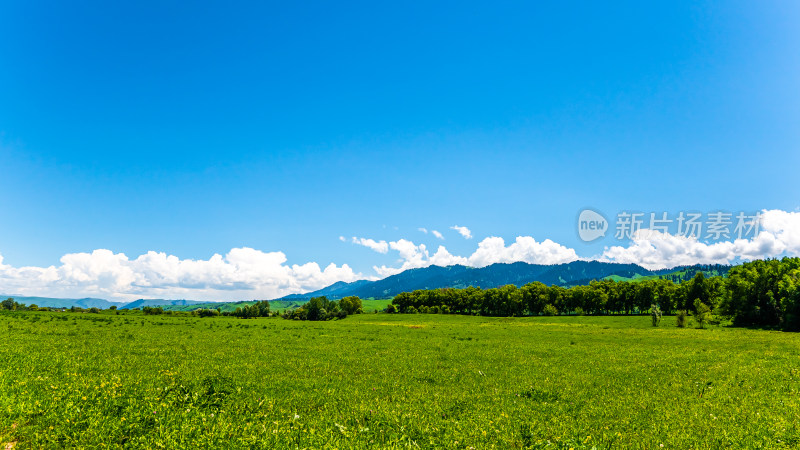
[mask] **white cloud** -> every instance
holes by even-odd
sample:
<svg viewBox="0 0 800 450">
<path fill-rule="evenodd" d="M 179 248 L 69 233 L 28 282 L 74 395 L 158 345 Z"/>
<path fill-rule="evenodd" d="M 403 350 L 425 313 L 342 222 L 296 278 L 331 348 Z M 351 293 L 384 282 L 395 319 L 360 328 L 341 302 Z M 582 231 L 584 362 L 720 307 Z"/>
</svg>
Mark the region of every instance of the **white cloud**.
<svg viewBox="0 0 800 450">
<path fill-rule="evenodd" d="M 426 234 L 430 233 L 437 238 L 441 240 L 444 240 L 444 236 L 439 231 L 435 230 L 428 230 L 427 228 L 421 227 L 417 229 L 419 231 Z"/>
<path fill-rule="evenodd" d="M 342 242 L 346 242 L 346 238 L 343 236 L 339 236 L 339 240 Z"/>
<path fill-rule="evenodd" d="M 431 265 L 445 266 L 458 265 L 469 265 L 468 259 L 463 257 L 450 254 L 448 250 L 444 246 L 440 245 L 437 250 L 437 251 L 429 260 Z"/>
<path fill-rule="evenodd" d="M 431 265 L 429 261 L 429 255 L 425 245 L 423 244 L 416 245 L 411 241 L 403 239 L 389 243 L 390 248 L 398 252 L 400 257 L 401 267 L 394 268 L 385 266 L 374 266 L 374 269 L 380 277 L 384 277 L 396 274 L 408 269 L 424 267 Z"/>
<path fill-rule="evenodd" d="M 726 264 L 732 261 L 734 244 L 730 241 L 707 244 L 698 241 L 697 239 L 671 235 L 667 233 L 646 230 L 641 232 L 637 232 L 632 241 L 627 247 L 615 246 L 606 249 L 597 259 L 602 261 L 638 264 L 649 269 L 658 269 L 680 265 L 705 264 Z"/>
<path fill-rule="evenodd" d="M 468 258 L 469 264 L 474 267 L 482 267 L 496 263 L 526 262 L 534 264 L 558 264 L 571 262 L 580 259 L 574 250 L 547 239 L 542 242 L 538 242 L 530 236 L 518 236 L 514 243 L 507 246 L 501 237 L 488 237 L 479 243 L 478 249 Z"/>
<path fill-rule="evenodd" d="M 386 241 L 382 240 L 380 241 L 376 241 L 372 239 L 361 238 L 353 237 L 352 242 L 358 245 L 364 246 L 369 248 L 376 252 L 385 254 L 389 251 L 389 246 Z"/>
<path fill-rule="evenodd" d="M 235 300 L 278 297 L 288 294 L 315 290 L 338 281 L 353 281 L 364 277 L 356 273 L 346 264 L 339 266 L 331 263 L 323 269 L 315 262 L 298 265 L 288 265 L 283 252 L 264 252 L 250 248 L 234 248 L 224 256 L 216 254 L 206 260 L 179 259 L 175 256 L 151 251 L 132 260 L 124 254 L 101 249 L 88 253 L 78 253 L 63 255 L 60 266 L 17 268 L 4 264 L 0 255 L 0 287 L 8 294 L 66 297 L 96 296 L 120 300 L 130 300 L 140 298 L 185 298 L 203 300 Z"/>
<path fill-rule="evenodd" d="M 748 260 L 777 257 L 783 255 L 800 256 L 800 213 L 777 210 L 764 210 L 762 214 L 760 233 L 755 238 L 706 243 L 693 238 L 682 237 L 651 230 L 639 230 L 628 247 L 614 246 L 606 249 L 597 259 L 606 261 L 638 264 L 650 269 L 670 268 L 679 265 L 706 264 L 727 264 Z"/>
<path fill-rule="evenodd" d="M 468 228 L 464 226 L 459 226 L 455 225 L 449 228 L 455 230 L 466 239 L 471 239 L 472 237 L 471 230 Z"/>
</svg>

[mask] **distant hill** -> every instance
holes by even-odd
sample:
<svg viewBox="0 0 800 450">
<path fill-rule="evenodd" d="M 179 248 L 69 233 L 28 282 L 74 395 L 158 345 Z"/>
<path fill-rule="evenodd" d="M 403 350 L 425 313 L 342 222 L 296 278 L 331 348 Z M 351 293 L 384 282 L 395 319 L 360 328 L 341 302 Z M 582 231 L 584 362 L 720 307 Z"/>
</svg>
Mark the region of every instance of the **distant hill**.
<svg viewBox="0 0 800 450">
<path fill-rule="evenodd" d="M 146 306 L 155 307 L 182 306 L 199 304 L 207 302 L 188 300 L 174 300 L 152 299 L 139 299 L 119 307 L 119 309 L 126 309 L 141 308 Z"/>
</svg>

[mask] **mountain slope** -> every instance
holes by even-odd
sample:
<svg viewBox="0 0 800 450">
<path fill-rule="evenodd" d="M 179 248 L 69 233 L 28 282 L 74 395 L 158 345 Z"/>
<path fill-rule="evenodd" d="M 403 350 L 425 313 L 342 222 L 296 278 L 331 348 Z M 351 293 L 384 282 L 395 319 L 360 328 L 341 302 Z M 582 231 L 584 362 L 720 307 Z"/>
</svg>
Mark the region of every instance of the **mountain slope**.
<svg viewBox="0 0 800 450">
<path fill-rule="evenodd" d="M 333 299 L 353 295 L 363 298 L 389 298 L 401 292 L 423 289 L 433 289 L 449 287 L 460 288 L 471 286 L 490 288 L 511 284 L 519 286 L 531 282 L 538 281 L 548 285 L 570 286 L 587 283 L 595 279 L 602 279 L 613 276 L 622 279 L 633 279 L 641 277 L 657 277 L 662 274 L 634 264 L 607 263 L 595 261 L 575 261 L 570 263 L 554 265 L 541 265 L 519 262 L 506 264 L 499 263 L 480 268 L 475 268 L 457 265 L 445 267 L 435 266 L 407 270 L 398 274 L 376 281 L 367 281 L 363 280 L 351 283 L 338 283 L 310 293 L 282 298 L 296 300 L 324 295 Z"/>
</svg>

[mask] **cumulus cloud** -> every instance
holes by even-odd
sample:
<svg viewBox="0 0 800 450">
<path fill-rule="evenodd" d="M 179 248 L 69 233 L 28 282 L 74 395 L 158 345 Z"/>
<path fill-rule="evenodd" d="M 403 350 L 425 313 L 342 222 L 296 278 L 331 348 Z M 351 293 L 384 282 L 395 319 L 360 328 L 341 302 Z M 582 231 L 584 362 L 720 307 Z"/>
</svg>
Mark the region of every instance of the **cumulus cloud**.
<svg viewBox="0 0 800 450">
<path fill-rule="evenodd" d="M 151 251 L 132 260 L 123 253 L 115 253 L 106 249 L 99 249 L 89 253 L 76 253 L 63 255 L 59 266 L 18 268 L 5 264 L 0 255 L 0 287 L 9 294 L 67 297 L 97 296 L 121 300 L 130 300 L 140 298 L 187 298 L 203 300 L 235 300 L 261 298 L 275 298 L 288 294 L 315 290 L 338 281 L 352 281 L 365 277 L 356 273 L 346 264 L 339 266 L 332 263 L 323 269 L 315 262 L 289 265 L 283 252 L 264 252 L 250 248 L 234 248 L 224 256 L 216 254 L 205 260 L 181 259 L 173 255 Z"/>
<path fill-rule="evenodd" d="M 389 247 L 399 253 L 401 266 L 396 268 L 384 266 L 374 266 L 374 269 L 380 277 L 384 277 L 398 273 L 408 269 L 426 267 L 430 265 L 429 260 L 429 255 L 425 245 L 423 244 L 416 245 L 411 241 L 405 239 L 389 242 Z"/>
<path fill-rule="evenodd" d="M 383 240 L 378 241 L 371 239 L 352 237 L 352 242 L 358 245 L 364 246 L 371 249 L 376 252 L 385 254 L 389 251 L 389 246 L 387 242 Z"/>
<path fill-rule="evenodd" d="M 467 258 L 450 254 L 448 250 L 444 246 L 440 245 L 434 255 L 430 257 L 429 261 L 430 265 L 444 266 L 459 265 L 469 265 L 469 261 Z"/>
<path fill-rule="evenodd" d="M 544 265 L 567 263 L 580 259 L 574 249 L 568 248 L 549 239 L 539 242 L 529 236 L 518 236 L 515 241 L 507 246 L 501 237 L 489 237 L 480 242 L 477 249 L 468 259 L 470 267 L 482 267 L 496 263 L 526 262 L 534 264 L 546 264 Z"/>
<path fill-rule="evenodd" d="M 455 225 L 449 228 L 455 230 L 466 239 L 471 239 L 472 237 L 471 231 L 468 227 Z"/>
<path fill-rule="evenodd" d="M 633 237 L 632 241 L 627 247 L 615 246 L 608 248 L 596 258 L 603 261 L 639 264 L 645 268 L 654 269 L 668 268 L 680 265 L 705 264 L 727 264 L 756 259 L 777 257 L 783 255 L 796 256 L 800 255 L 800 213 L 777 210 L 766 210 L 761 213 L 760 231 L 757 236 L 747 239 L 739 239 L 706 243 L 695 238 L 678 236 L 655 230 L 640 229 Z"/>
</svg>

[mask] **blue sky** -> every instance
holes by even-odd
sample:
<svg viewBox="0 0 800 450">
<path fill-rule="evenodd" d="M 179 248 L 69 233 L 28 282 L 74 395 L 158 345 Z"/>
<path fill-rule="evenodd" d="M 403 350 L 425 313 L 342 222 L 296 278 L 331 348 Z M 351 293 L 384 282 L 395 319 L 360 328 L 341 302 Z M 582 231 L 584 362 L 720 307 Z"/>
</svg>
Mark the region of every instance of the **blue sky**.
<svg viewBox="0 0 800 450">
<path fill-rule="evenodd" d="M 352 237 L 425 244 L 432 254 L 441 243 L 452 254 L 468 257 L 486 237 L 550 239 L 588 258 L 615 242 L 582 243 L 574 226 L 580 209 L 591 206 L 611 217 L 619 211 L 798 211 L 797 170 L 800 159 L 800 6 L 795 2 L 620 2 L 612 6 L 591 2 L 559 2 L 556 6 L 519 2 L 321 3 L 309 3 L 45 2 L 6 1 L 0 4 L 0 193 L 0 263 L 9 268 L 62 266 L 62 256 L 105 249 L 132 259 L 151 250 L 185 260 L 205 260 L 240 247 L 284 254 L 288 264 L 348 265 L 356 273 L 375 276 L 374 266 L 402 267 L 396 250 L 380 253 L 350 242 Z M 462 239 L 453 226 L 468 226 L 474 239 Z M 417 229 L 440 230 L 444 241 Z"/>
</svg>

